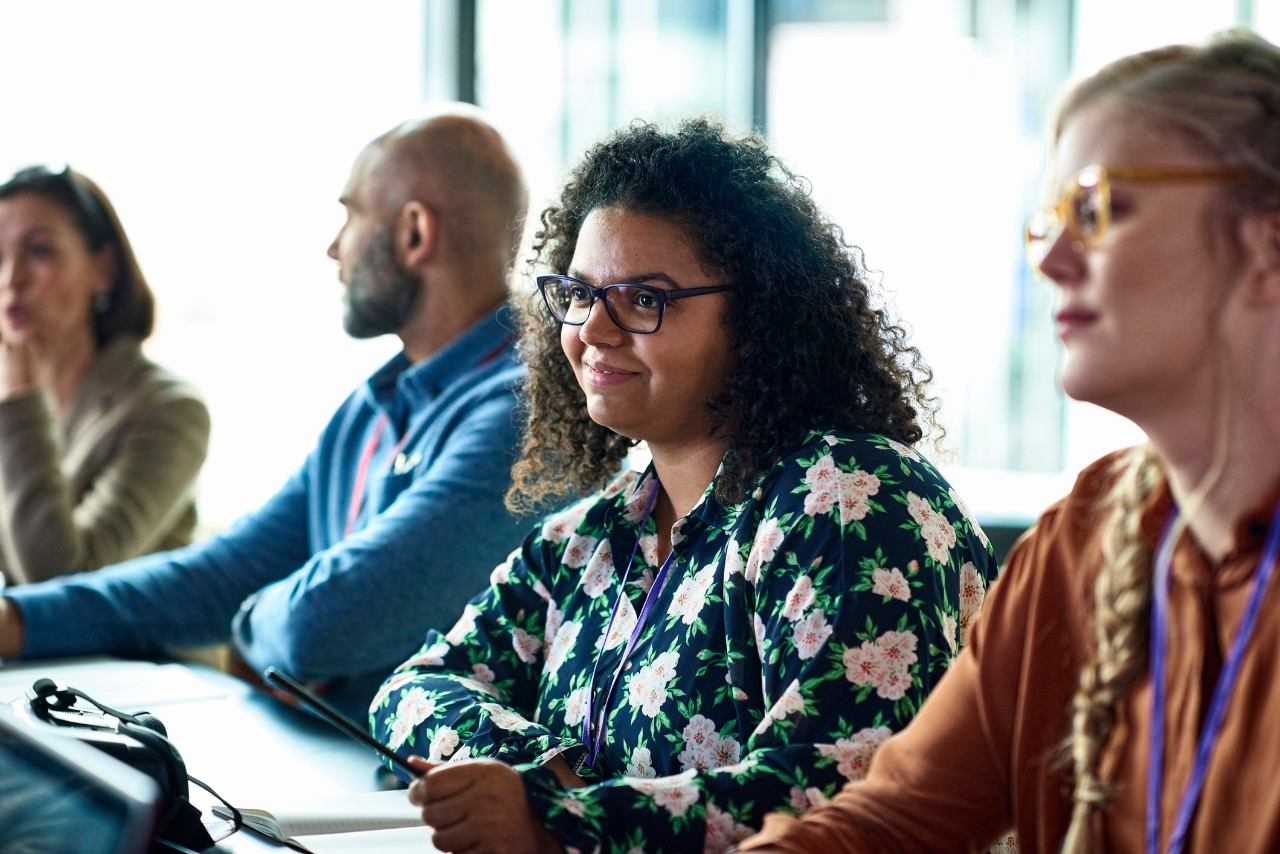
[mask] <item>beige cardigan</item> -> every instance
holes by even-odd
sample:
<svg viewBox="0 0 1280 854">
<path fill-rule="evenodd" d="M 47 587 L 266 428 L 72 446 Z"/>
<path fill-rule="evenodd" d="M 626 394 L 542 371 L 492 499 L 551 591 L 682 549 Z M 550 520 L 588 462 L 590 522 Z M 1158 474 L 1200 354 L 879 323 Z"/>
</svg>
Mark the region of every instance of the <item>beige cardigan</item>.
<svg viewBox="0 0 1280 854">
<path fill-rule="evenodd" d="M 121 336 L 104 349 L 75 392 L 64 418 L 58 419 L 47 394 L 37 389 L 0 400 L 0 572 L 10 586 L 82 570 L 93 569 L 147 553 L 188 544 L 195 528 L 194 486 L 207 452 L 210 424 L 208 410 L 192 388 L 147 359 L 135 339 Z"/>
</svg>

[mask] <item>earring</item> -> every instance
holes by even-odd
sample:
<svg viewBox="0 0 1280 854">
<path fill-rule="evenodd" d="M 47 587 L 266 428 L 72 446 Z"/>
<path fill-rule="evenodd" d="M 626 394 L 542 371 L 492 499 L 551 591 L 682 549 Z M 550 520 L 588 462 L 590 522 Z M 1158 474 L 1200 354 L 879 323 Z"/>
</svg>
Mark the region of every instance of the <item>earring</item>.
<svg viewBox="0 0 1280 854">
<path fill-rule="evenodd" d="M 110 307 L 111 303 L 111 297 L 109 292 L 98 292 L 93 299 L 93 309 L 98 314 L 105 314 Z"/>
</svg>

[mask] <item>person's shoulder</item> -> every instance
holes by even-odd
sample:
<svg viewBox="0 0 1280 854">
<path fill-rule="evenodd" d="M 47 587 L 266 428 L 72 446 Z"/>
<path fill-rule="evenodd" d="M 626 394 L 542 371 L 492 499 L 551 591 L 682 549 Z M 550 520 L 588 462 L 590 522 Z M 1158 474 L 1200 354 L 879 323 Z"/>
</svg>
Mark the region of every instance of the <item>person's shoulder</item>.
<svg viewBox="0 0 1280 854">
<path fill-rule="evenodd" d="M 927 458 L 912 447 L 878 433 L 843 430 L 816 430 L 810 432 L 800 443 L 778 457 L 771 470 L 774 474 L 787 470 L 834 467 L 847 472 L 860 471 L 872 472 L 883 471 L 910 478 L 945 484 L 945 480 Z"/>
<path fill-rule="evenodd" d="M 100 355 L 99 362 L 85 379 L 105 395 L 116 398 L 123 393 L 138 399 L 147 398 L 154 404 L 182 403 L 197 408 L 206 408 L 203 397 L 195 385 L 169 368 L 153 360 L 146 354 L 140 341 L 130 336 L 121 336 L 108 343 Z"/>
<path fill-rule="evenodd" d="M 635 517 L 644 507 L 647 493 L 636 490 L 644 474 L 628 467 L 622 470 L 610 480 L 606 486 L 592 494 L 574 500 L 543 518 L 536 534 L 541 541 L 560 544 L 584 528 L 596 530 L 604 526 L 607 518 L 616 513 L 623 513 Z"/>
<path fill-rule="evenodd" d="M 1080 470 L 1070 491 L 1047 507 L 1040 515 L 1035 527 L 1042 530 L 1052 527 L 1064 519 L 1086 520 L 1095 518 L 1106 506 L 1108 497 L 1122 473 L 1133 448 L 1127 448 L 1111 452 L 1093 461 Z"/>
</svg>

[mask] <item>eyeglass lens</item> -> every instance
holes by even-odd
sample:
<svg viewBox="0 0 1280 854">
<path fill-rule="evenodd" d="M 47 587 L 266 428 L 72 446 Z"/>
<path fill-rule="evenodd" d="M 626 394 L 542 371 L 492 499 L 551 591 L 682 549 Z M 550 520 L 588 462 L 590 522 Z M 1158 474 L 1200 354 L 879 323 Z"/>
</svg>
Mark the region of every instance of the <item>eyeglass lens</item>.
<svg viewBox="0 0 1280 854">
<path fill-rule="evenodd" d="M 1027 229 L 1028 246 L 1033 266 L 1038 264 L 1065 228 L 1077 241 L 1086 246 L 1092 245 L 1099 237 L 1107 217 L 1103 209 L 1105 195 L 1101 188 L 1101 181 L 1093 180 L 1086 183 L 1073 182 L 1060 201 L 1055 205 L 1035 211 L 1028 220 Z"/>
<path fill-rule="evenodd" d="M 663 308 L 663 301 L 653 288 L 634 285 L 611 285 L 602 289 L 607 311 L 617 324 L 628 331 L 643 333 L 655 331 L 660 324 Z M 577 325 L 585 323 L 595 299 L 593 292 L 583 284 L 566 280 L 552 280 L 544 283 L 544 289 L 554 314 L 566 324 Z"/>
</svg>

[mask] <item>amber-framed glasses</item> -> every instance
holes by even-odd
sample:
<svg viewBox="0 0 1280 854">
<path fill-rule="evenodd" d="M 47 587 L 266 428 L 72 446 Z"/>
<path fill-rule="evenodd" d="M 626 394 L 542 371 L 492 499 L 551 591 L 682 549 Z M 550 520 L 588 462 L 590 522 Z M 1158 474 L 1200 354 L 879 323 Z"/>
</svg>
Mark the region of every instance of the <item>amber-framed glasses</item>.
<svg viewBox="0 0 1280 854">
<path fill-rule="evenodd" d="M 1117 166 L 1094 164 L 1084 168 L 1068 179 L 1057 202 L 1034 210 L 1026 221 L 1025 236 L 1028 261 L 1036 271 L 1064 229 L 1071 236 L 1073 250 L 1083 252 L 1095 247 L 1107 233 L 1112 219 L 1111 188 L 1113 180 L 1154 181 L 1192 181 L 1201 180 L 1242 181 L 1254 178 L 1254 174 L 1244 170 L 1174 167 Z"/>
</svg>

